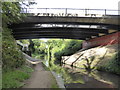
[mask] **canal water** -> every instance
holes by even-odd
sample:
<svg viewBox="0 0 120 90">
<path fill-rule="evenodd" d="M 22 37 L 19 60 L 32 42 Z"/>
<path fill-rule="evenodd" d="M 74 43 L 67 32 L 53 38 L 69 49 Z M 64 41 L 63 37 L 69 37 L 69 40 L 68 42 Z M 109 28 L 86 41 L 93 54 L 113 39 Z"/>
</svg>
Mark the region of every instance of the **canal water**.
<svg viewBox="0 0 120 90">
<path fill-rule="evenodd" d="M 46 60 L 44 63 L 46 66 L 50 68 L 50 70 L 54 71 L 58 76 L 59 77 L 61 77 L 62 78 L 64 82 L 64 86 L 67 88 L 120 88 L 120 76 L 118 75 L 113 74 L 105 72 L 95 70 L 91 72 L 87 72 L 85 69 L 72 67 L 68 65 L 64 64 L 62 66 L 56 65 L 55 64 L 51 66 L 49 66 L 49 62 Z"/>
</svg>

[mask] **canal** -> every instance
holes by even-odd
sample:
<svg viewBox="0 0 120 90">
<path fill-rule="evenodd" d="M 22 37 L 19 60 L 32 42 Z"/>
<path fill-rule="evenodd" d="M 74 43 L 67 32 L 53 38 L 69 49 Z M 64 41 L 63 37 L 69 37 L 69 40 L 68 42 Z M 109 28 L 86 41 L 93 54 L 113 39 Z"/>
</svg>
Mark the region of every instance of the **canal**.
<svg viewBox="0 0 120 90">
<path fill-rule="evenodd" d="M 65 82 L 64 83 L 65 88 L 116 88 L 120 87 L 119 84 L 120 86 L 120 76 L 115 74 L 104 72 L 95 70 L 91 72 L 87 72 L 84 68 L 78 68 L 69 66 L 71 65 L 62 64 L 61 66 L 59 65 L 49 65 L 49 64 L 48 60 L 45 60 L 44 63 L 47 67 L 49 67 L 50 70 L 55 72 L 57 74 L 58 78 L 63 78 L 61 79 Z"/>
</svg>

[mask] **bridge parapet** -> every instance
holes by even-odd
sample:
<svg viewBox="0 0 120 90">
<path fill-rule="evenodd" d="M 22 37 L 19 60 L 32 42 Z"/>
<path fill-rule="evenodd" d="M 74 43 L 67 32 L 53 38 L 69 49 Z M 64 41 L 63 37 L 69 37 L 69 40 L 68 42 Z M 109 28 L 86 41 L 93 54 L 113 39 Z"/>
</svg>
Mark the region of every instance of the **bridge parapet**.
<svg viewBox="0 0 120 90">
<path fill-rule="evenodd" d="M 118 20 L 119 22 L 120 17 L 116 16 L 110 16 L 106 17 L 108 16 L 100 17 L 50 17 L 36 16 L 27 16 L 29 17 L 25 18 L 24 23 L 40 24 L 42 23 L 43 24 L 72 24 L 72 22 L 75 26 L 75 24 L 78 25 L 82 24 L 85 25 L 89 24 L 90 25 L 101 25 L 99 24 L 103 25 L 106 24 L 115 25 L 119 25 Z"/>
<path fill-rule="evenodd" d="M 26 17 L 23 22 L 21 22 L 18 24 L 13 24 L 9 26 L 9 27 L 13 29 L 13 34 L 16 39 L 16 40 L 23 39 L 48 38 L 57 38 L 72 39 L 76 39 L 87 40 L 91 38 L 94 38 L 108 34 L 111 34 L 111 31 L 114 32 L 120 31 L 120 23 L 118 22 L 120 19 L 120 18 L 118 15 L 118 10 L 114 10 L 98 9 L 73 9 L 59 8 L 61 9 L 55 8 L 44 8 L 42 12 L 42 8 L 38 9 L 37 7 L 36 12 L 34 9 L 28 8 L 24 8 L 23 11 L 20 12 L 24 13 L 28 13 L 31 15 L 27 17 Z M 100 13 L 101 17 L 95 15 L 99 15 Z M 82 15 L 83 13 L 83 16 L 79 16 Z M 30 11 L 31 10 L 33 11 Z M 96 17 L 93 17 L 94 16 Z"/>
<path fill-rule="evenodd" d="M 62 17 L 66 16 L 70 17 L 69 16 L 75 17 L 78 16 L 79 17 L 83 16 L 87 17 L 87 16 L 89 17 L 92 16 L 90 17 L 94 16 L 94 17 L 98 16 L 96 17 L 100 16 L 98 17 L 109 15 L 118 15 L 118 11 L 120 10 L 116 10 L 104 9 L 87 9 L 73 8 L 22 8 L 21 11 L 21 13 L 34 13 L 34 15 L 45 16 L 64 16 Z"/>
</svg>

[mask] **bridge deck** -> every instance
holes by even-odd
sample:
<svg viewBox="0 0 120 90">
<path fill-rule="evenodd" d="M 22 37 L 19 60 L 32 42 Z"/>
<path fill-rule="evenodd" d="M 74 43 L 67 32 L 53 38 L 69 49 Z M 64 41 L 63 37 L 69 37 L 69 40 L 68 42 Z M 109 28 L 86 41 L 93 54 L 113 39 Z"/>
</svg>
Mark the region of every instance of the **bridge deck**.
<svg viewBox="0 0 120 90">
<path fill-rule="evenodd" d="M 109 34 L 109 30 L 112 29 L 118 31 L 119 31 L 120 25 L 120 23 L 118 22 L 120 19 L 120 17 L 118 16 L 112 16 L 96 17 L 56 17 L 40 16 L 29 16 L 25 18 L 24 21 L 18 24 L 14 24 L 10 26 L 13 30 L 13 34 L 16 39 L 22 39 L 39 38 L 62 38 L 79 39 L 86 40 L 87 38 L 91 38 L 93 36 L 98 37 L 100 33 L 107 34 Z M 96 25 L 100 27 L 101 28 L 88 28 L 72 27 L 40 27 L 36 27 L 37 24 L 60 24 L 65 25 L 63 24 L 72 25 Z M 106 29 L 103 29 L 104 28 Z"/>
</svg>

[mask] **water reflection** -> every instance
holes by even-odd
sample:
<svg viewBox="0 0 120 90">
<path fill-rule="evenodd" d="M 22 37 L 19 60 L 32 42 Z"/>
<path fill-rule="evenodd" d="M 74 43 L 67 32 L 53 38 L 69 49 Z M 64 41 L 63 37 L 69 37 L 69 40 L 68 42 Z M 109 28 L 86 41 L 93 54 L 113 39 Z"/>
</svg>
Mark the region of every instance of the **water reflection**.
<svg viewBox="0 0 120 90">
<path fill-rule="evenodd" d="M 87 72 L 85 69 L 81 68 L 83 69 L 73 67 L 73 68 L 68 65 L 64 65 L 64 68 L 67 68 L 69 73 L 72 75 L 72 78 L 80 80 L 81 80 L 85 83 L 80 84 L 82 83 L 73 82 L 69 84 L 66 84 L 66 87 L 71 88 L 75 87 L 75 88 L 79 87 L 77 88 L 110 88 L 117 87 L 115 88 L 119 87 L 120 76 L 113 74 L 105 72 L 98 71 L 96 70 L 92 72 Z"/>
<path fill-rule="evenodd" d="M 47 65 L 45 66 L 47 66 L 51 69 L 49 70 L 55 71 L 53 72 L 57 73 L 58 77 L 62 77 L 63 80 L 66 88 L 111 88 L 120 87 L 118 86 L 119 84 L 118 80 L 120 80 L 120 76 L 119 76 L 112 74 L 104 72 L 96 71 L 88 72 L 83 68 L 78 68 L 72 67 L 68 65 L 64 64 L 62 66 L 53 64 L 51 65 L 49 65 L 49 63 L 46 59 L 44 63 Z"/>
</svg>

